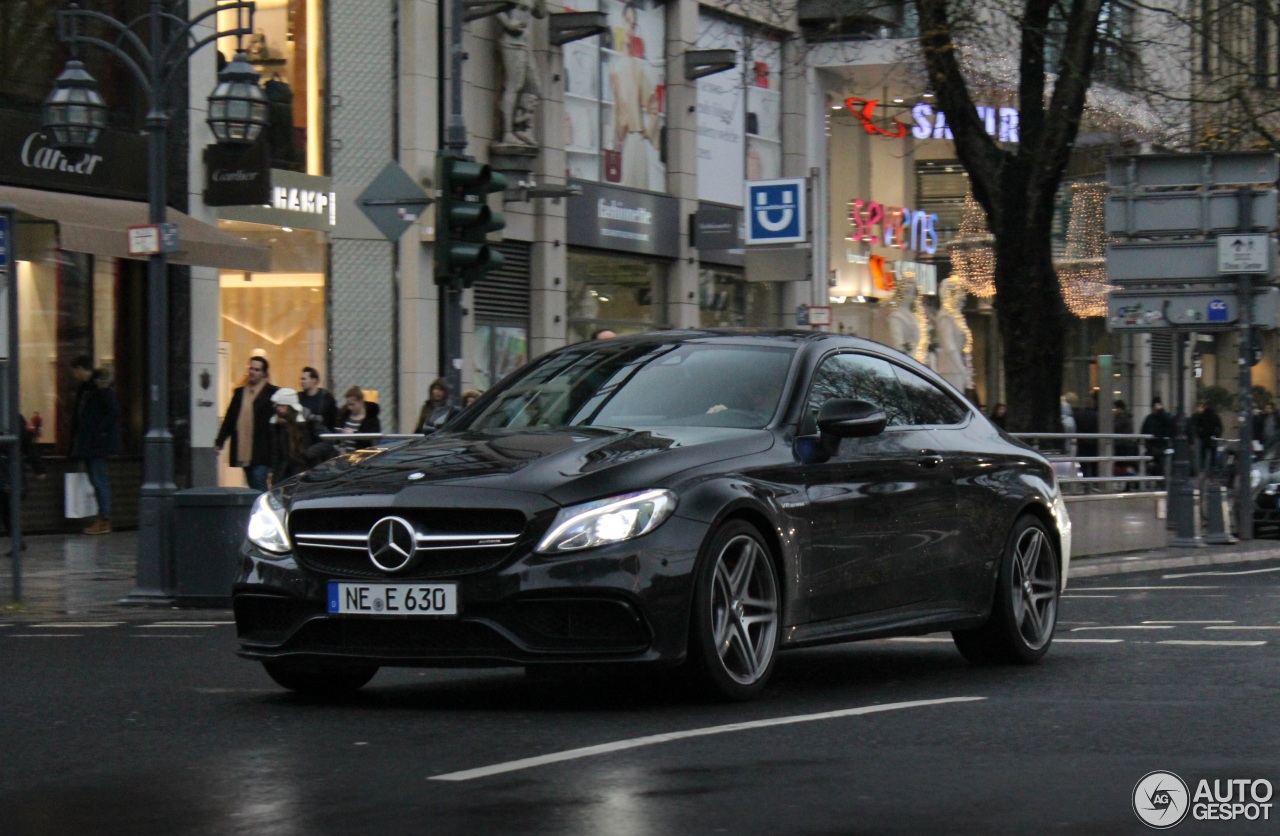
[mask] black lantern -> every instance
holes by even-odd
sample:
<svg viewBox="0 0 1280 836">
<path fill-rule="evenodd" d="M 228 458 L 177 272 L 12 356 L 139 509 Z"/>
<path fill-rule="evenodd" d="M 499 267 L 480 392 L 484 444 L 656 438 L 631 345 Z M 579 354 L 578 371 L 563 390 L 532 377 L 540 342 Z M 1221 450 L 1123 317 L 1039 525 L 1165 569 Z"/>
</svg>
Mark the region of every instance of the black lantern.
<svg viewBox="0 0 1280 836">
<path fill-rule="evenodd" d="M 94 146 L 107 120 L 107 109 L 95 79 L 87 71 L 81 61 L 72 58 L 67 64 L 42 106 L 43 127 L 53 134 L 54 143 L 60 148 L 73 149 L 88 149 Z"/>
<path fill-rule="evenodd" d="M 254 143 L 268 123 L 269 101 L 259 85 L 259 76 L 243 53 L 239 53 L 218 75 L 218 82 L 208 99 L 208 116 L 207 121 L 219 143 L 244 145 Z"/>
</svg>

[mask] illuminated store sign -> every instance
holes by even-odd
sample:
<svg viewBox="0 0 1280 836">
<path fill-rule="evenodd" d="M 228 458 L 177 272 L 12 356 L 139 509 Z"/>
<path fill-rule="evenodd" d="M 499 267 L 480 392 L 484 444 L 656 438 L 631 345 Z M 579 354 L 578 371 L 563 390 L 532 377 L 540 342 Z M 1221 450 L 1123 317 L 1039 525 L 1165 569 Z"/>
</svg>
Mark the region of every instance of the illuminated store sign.
<svg viewBox="0 0 1280 836">
<path fill-rule="evenodd" d="M 1018 143 L 1019 112 L 1013 107 L 1001 107 L 977 106 L 976 110 L 980 119 L 984 123 L 987 133 L 1001 142 Z M 911 135 L 917 139 L 952 139 L 953 135 L 946 122 L 945 114 L 928 103 L 920 102 L 911 109 L 915 125 L 911 130 Z"/>
<path fill-rule="evenodd" d="M 936 253 L 938 244 L 937 226 L 938 216 L 905 207 L 897 208 L 884 206 L 878 202 L 856 199 L 850 202 L 849 218 L 851 223 L 850 233 L 846 237 L 851 241 L 874 243 L 898 249 L 919 251 L 931 255 Z"/>
</svg>

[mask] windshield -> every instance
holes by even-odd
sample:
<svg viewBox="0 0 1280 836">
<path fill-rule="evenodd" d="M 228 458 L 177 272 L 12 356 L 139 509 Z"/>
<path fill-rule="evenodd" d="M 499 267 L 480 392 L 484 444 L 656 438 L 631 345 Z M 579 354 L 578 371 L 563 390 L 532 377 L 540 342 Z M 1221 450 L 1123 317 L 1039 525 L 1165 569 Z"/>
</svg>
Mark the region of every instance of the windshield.
<svg viewBox="0 0 1280 836">
<path fill-rule="evenodd" d="M 525 370 L 496 394 L 496 399 L 458 429 L 584 426 L 635 428 L 650 426 L 699 426 L 761 428 L 769 423 L 777 410 L 794 352 L 792 348 L 703 344 L 630 345 L 604 340 L 585 343 Z"/>
</svg>

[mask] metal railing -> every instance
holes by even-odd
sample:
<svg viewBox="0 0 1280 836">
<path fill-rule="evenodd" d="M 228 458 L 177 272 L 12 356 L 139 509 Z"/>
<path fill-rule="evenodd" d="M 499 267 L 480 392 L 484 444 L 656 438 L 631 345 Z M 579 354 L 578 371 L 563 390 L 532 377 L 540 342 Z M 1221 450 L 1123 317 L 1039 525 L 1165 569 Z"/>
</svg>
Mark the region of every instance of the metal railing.
<svg viewBox="0 0 1280 836">
<path fill-rule="evenodd" d="M 1171 449 L 1163 452 L 1161 472 L 1153 472 L 1153 456 L 1143 453 L 1115 454 L 1116 445 L 1132 444 L 1139 451 L 1145 450 L 1153 436 L 1144 434 L 1094 433 L 1012 433 L 1014 437 L 1036 449 L 1052 463 L 1066 493 L 1118 493 L 1136 490 L 1158 491 L 1166 489 L 1166 475 L 1169 471 Z M 1081 450 L 1089 451 L 1086 456 Z"/>
</svg>

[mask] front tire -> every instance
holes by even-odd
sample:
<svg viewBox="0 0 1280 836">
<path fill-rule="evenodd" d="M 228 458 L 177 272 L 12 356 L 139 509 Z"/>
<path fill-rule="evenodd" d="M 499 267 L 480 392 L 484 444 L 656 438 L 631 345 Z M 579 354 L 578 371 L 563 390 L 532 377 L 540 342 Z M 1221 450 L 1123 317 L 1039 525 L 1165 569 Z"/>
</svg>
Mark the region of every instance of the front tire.
<svg viewBox="0 0 1280 836">
<path fill-rule="evenodd" d="M 1010 534 L 1003 554 L 990 617 L 983 626 L 975 629 L 953 631 L 953 640 L 963 656 L 974 664 L 1009 663 L 1031 664 L 1042 658 L 1049 649 L 1056 624 L 1057 608 L 1060 591 L 1059 564 L 1054 541 L 1043 523 L 1030 515 L 1018 518 Z"/>
<path fill-rule="evenodd" d="M 356 666 L 336 668 L 322 665 L 304 666 L 282 661 L 264 661 L 263 666 L 269 676 L 280 686 L 305 695 L 320 697 L 334 697 L 348 695 L 360 689 L 371 680 L 378 670 L 378 666 Z"/>
<path fill-rule="evenodd" d="M 726 700 L 739 701 L 751 699 L 764 688 L 775 666 L 780 624 L 781 600 L 773 558 L 759 531 L 753 526 L 741 520 L 730 522 L 717 531 L 698 565 L 689 641 L 689 658 L 685 667 L 690 684 L 703 695 Z"/>
</svg>

